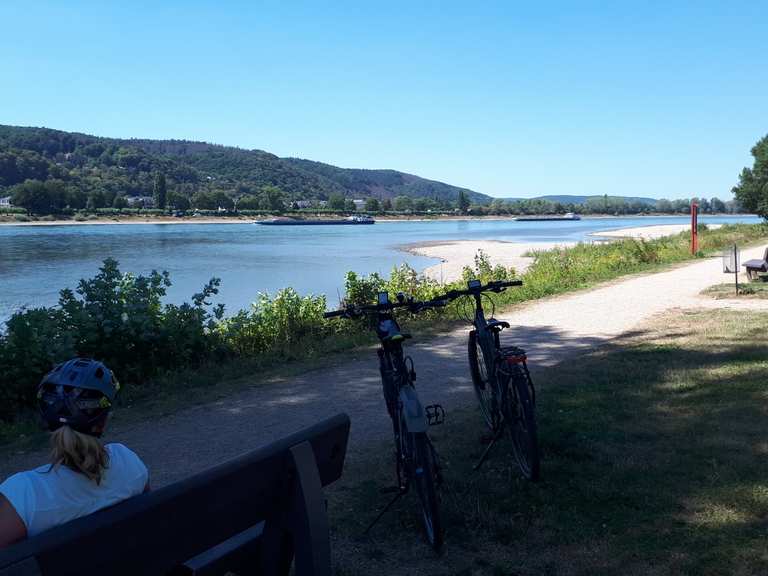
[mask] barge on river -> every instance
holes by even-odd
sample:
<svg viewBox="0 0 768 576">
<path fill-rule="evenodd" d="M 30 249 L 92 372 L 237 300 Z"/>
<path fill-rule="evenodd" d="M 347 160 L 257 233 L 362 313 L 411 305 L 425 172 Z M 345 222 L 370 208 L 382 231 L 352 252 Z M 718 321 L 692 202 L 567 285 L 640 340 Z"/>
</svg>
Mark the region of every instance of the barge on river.
<svg viewBox="0 0 768 576">
<path fill-rule="evenodd" d="M 261 225 L 286 226 L 301 225 L 348 225 L 375 224 L 375 219 L 369 216 L 352 216 L 342 219 L 303 219 L 284 217 L 275 218 L 261 221 L 257 221 L 254 223 Z"/>
</svg>

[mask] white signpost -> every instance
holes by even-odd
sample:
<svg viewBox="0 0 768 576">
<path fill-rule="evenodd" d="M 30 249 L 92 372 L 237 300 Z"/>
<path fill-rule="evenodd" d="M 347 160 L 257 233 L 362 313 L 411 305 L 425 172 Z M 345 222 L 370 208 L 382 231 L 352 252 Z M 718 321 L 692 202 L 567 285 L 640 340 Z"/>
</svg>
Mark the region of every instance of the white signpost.
<svg viewBox="0 0 768 576">
<path fill-rule="evenodd" d="M 738 282 L 738 278 L 740 259 L 740 250 L 735 244 L 731 247 L 727 248 L 723 251 L 723 272 L 728 273 L 735 274 L 735 284 L 736 292 L 738 295 L 739 289 Z"/>
</svg>

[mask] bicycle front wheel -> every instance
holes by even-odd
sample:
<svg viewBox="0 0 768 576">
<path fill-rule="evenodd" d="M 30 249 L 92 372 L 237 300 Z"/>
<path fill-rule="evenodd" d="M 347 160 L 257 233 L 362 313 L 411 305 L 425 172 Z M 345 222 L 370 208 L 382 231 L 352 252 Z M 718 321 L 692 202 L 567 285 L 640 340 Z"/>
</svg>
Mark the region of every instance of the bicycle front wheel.
<svg viewBox="0 0 768 576">
<path fill-rule="evenodd" d="M 421 505 L 423 523 L 427 540 L 434 550 L 439 550 L 443 543 L 443 531 L 439 507 L 439 497 L 437 489 L 438 479 L 438 473 L 434 450 L 426 433 L 409 433 L 409 442 L 411 449 L 412 466 L 411 473 L 411 479 L 416 489 Z"/>
<path fill-rule="evenodd" d="M 540 460 L 537 435 L 537 427 L 533 400 L 530 393 L 531 385 L 528 377 L 518 365 L 510 366 L 511 374 L 505 396 L 505 423 L 513 445 L 513 453 L 524 476 L 530 480 L 535 481 L 540 478 Z"/>
<path fill-rule="evenodd" d="M 491 430 L 495 430 L 498 419 L 494 413 L 493 394 L 492 386 L 488 374 L 489 374 L 478 336 L 476 331 L 472 330 L 469 334 L 468 347 L 468 356 L 471 375 L 474 389 L 479 402 L 482 415 L 487 425 Z"/>
</svg>

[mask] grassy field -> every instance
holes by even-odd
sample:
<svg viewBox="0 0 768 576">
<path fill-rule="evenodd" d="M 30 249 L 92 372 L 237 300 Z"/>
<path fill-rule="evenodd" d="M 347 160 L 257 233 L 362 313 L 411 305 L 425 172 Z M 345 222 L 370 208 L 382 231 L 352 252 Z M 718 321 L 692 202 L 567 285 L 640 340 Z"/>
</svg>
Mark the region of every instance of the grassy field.
<svg viewBox="0 0 768 576">
<path fill-rule="evenodd" d="M 443 506 L 447 527 L 445 551 L 435 556 L 420 538 L 415 496 L 408 496 L 375 527 L 369 539 L 360 535 L 388 496 L 379 495 L 378 488 L 392 485 L 391 447 L 384 444 L 365 458 L 350 461 L 341 484 L 333 491 L 330 505 L 338 574 L 557 575 L 768 574 L 768 345 L 765 335 L 768 313 L 753 313 L 684 311 L 669 315 L 598 352 L 536 374 L 543 481 L 534 485 L 520 479 L 504 450 L 498 450 L 478 474 L 470 468 L 481 452 L 481 419 L 476 409 L 450 413 L 445 426 L 432 429 L 446 475 Z"/>
</svg>

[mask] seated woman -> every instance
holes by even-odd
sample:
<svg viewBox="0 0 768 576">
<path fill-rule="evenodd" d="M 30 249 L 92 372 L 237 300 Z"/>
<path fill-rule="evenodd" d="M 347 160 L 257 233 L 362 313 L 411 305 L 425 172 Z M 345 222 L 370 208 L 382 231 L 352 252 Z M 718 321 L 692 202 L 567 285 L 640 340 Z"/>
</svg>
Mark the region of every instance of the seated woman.
<svg viewBox="0 0 768 576">
<path fill-rule="evenodd" d="M 0 549 L 69 521 L 117 503 L 149 489 L 147 468 L 135 453 L 123 445 L 114 443 L 103 445 L 99 439 L 104 431 L 119 385 L 113 373 L 102 363 L 86 359 L 74 359 L 57 366 L 44 377 L 38 388 L 37 396 L 41 415 L 51 432 L 51 452 L 50 463 L 29 471 L 17 473 L 0 484 Z"/>
</svg>

